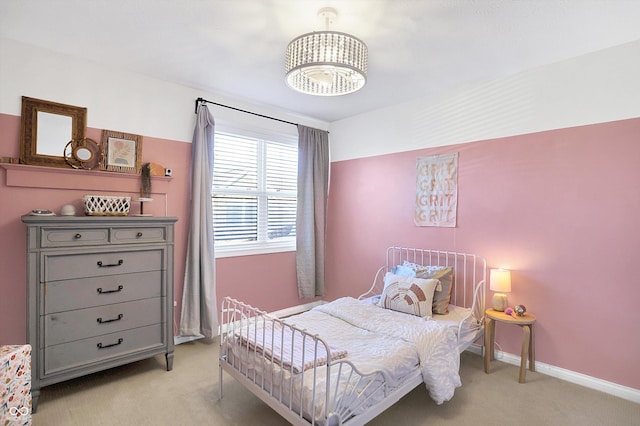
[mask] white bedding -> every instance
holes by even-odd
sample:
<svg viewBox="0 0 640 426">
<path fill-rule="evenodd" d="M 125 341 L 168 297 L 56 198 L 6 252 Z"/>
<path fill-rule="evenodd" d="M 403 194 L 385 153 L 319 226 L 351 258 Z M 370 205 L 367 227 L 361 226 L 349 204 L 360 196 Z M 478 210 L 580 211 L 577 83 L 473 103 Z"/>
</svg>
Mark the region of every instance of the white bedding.
<svg viewBox="0 0 640 426">
<path fill-rule="evenodd" d="M 374 383 L 364 393 L 369 399 L 352 414 L 357 414 L 368 407 L 381 401 L 384 397 L 384 391 L 391 392 L 397 387 L 421 374 L 430 397 L 439 405 L 453 397 L 455 389 L 461 385 L 459 374 L 459 354 L 454 330 L 435 321 L 384 309 L 353 298 L 341 298 L 301 314 L 286 318 L 286 322 L 323 338 L 330 346 L 347 350 L 347 355 L 344 359 L 330 362 L 332 394 L 337 383 L 338 393 L 343 395 L 346 383 L 337 380 L 340 366 L 344 367 L 341 377 L 347 377 L 351 363 L 364 375 L 382 372 L 387 389 L 380 387 L 382 380 L 374 375 Z M 312 369 L 300 374 L 291 374 L 261 357 L 257 357 L 237 345 L 232 345 L 228 361 L 233 364 L 241 360 L 243 367 L 239 370 L 249 376 L 259 377 L 258 382 L 277 399 L 289 405 L 289 395 L 296 395 L 291 402 L 295 409 L 302 407 L 306 417 L 323 418 L 326 407 L 326 367 L 317 367 L 318 374 L 314 377 Z M 342 402 L 348 406 L 354 406 L 355 395 L 347 395 Z M 330 412 L 337 407 L 329 407 Z"/>
<path fill-rule="evenodd" d="M 333 302 L 317 307 L 312 310 L 323 312 L 349 323 L 361 329 L 410 343 L 416 352 L 418 357 L 422 376 L 430 396 L 438 405 L 453 398 L 454 390 L 461 385 L 459 374 L 459 353 L 457 347 L 457 339 L 455 333 L 452 329 L 433 320 L 426 319 L 385 309 L 351 298 L 342 298 Z M 334 335 L 324 337 L 327 341 L 333 342 Z M 362 348 L 363 352 L 371 351 L 371 348 Z M 352 351 L 348 350 L 348 360 Z M 394 363 L 390 360 L 385 362 Z M 359 364 L 354 362 L 359 368 Z"/>
<path fill-rule="evenodd" d="M 342 305 L 334 305 L 337 301 L 314 308 L 310 311 L 285 319 L 289 323 L 298 326 L 313 334 L 317 334 L 326 341 L 330 346 L 344 348 L 347 352 L 345 359 L 353 363 L 361 373 L 368 374 L 381 369 L 394 386 L 407 374 L 414 372 L 419 363 L 419 359 L 415 350 L 409 343 L 400 338 L 381 335 L 365 328 L 358 327 L 336 315 L 332 315 L 330 311 L 332 306 L 341 309 Z M 359 304 L 358 309 L 362 309 L 363 303 L 353 299 L 354 303 Z"/>
</svg>

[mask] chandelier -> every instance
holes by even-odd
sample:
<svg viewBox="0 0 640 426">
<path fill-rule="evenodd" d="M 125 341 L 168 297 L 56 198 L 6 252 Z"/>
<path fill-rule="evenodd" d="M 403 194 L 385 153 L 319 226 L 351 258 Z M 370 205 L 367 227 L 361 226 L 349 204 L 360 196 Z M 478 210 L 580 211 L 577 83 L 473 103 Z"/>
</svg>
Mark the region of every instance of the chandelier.
<svg viewBox="0 0 640 426">
<path fill-rule="evenodd" d="M 307 94 L 322 96 L 336 96 L 352 93 L 362 88 L 366 82 L 368 55 L 368 50 L 366 44 L 354 36 L 345 33 L 329 30 L 329 25 L 337 16 L 336 10 L 332 8 L 322 8 L 317 15 L 324 20 L 326 25 L 326 30 L 304 34 L 292 40 L 287 47 L 286 56 L 286 82 L 292 89 Z"/>
</svg>

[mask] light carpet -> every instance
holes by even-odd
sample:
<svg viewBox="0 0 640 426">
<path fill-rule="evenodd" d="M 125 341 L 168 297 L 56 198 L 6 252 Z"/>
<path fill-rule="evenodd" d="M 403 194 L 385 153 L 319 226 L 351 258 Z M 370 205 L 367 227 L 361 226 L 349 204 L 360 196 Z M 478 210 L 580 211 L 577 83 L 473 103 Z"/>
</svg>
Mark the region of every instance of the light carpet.
<svg viewBox="0 0 640 426">
<path fill-rule="evenodd" d="M 224 399 L 218 400 L 218 344 L 198 341 L 176 346 L 173 371 L 165 371 L 164 355 L 42 388 L 38 411 L 33 416 L 33 426 L 224 425 L 287 425 L 277 413 L 227 375 L 223 375 Z M 438 406 L 429 398 L 424 387 L 418 387 L 385 412 L 368 424 L 373 426 L 504 425 L 512 424 L 520 426 L 557 425 L 567 426 L 640 425 L 640 405 L 629 401 L 538 373 L 527 371 L 526 383 L 518 384 L 518 367 L 497 361 L 492 362 L 491 374 L 484 374 L 482 357 L 465 351 L 461 358 L 461 372 L 462 387 L 457 389 L 452 400 Z"/>
</svg>

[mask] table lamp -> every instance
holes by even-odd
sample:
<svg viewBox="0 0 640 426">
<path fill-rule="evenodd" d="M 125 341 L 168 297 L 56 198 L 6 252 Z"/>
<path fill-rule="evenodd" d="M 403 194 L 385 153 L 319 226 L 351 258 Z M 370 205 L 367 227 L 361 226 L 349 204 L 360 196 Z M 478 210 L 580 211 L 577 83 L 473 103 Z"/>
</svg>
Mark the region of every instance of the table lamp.
<svg viewBox="0 0 640 426">
<path fill-rule="evenodd" d="M 490 269 L 490 290 L 496 292 L 492 298 L 493 309 L 497 311 L 504 311 L 508 305 L 507 294 L 503 294 L 511 291 L 511 278 L 510 271 L 505 269 Z"/>
</svg>

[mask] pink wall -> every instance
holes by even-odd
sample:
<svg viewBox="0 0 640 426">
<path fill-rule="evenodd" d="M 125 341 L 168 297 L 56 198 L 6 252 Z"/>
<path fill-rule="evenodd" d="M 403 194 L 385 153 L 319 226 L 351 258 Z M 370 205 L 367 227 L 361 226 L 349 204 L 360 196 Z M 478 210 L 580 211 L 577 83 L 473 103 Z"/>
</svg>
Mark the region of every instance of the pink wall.
<svg viewBox="0 0 640 426">
<path fill-rule="evenodd" d="M 285 252 L 264 255 L 244 256 L 218 259 L 216 264 L 217 290 L 218 297 L 229 296 L 247 303 L 268 312 L 312 302 L 323 298 L 307 299 L 299 299 L 296 281 L 295 252 Z"/>
<path fill-rule="evenodd" d="M 640 119 L 635 119 L 506 138 L 332 163 L 327 260 L 327 301 L 345 295 L 354 296 L 367 289 L 377 268 L 384 262 L 385 247 L 395 244 L 474 252 L 485 256 L 490 267 L 505 266 L 513 270 L 513 292 L 508 295 L 512 304 L 523 303 L 539 318 L 535 327 L 537 360 L 640 390 L 640 370 L 635 367 L 640 349 L 633 316 L 640 296 L 640 288 L 634 284 L 633 253 L 640 251 L 640 231 L 636 218 L 640 202 L 640 168 L 640 145 L 635 140 L 640 131 Z M 0 167 L 0 344 L 25 342 L 25 229 L 19 216 L 38 206 L 58 210 L 63 204 L 77 203 L 89 190 L 7 186 L 7 171 Z M 217 259 L 217 298 L 228 295 L 271 311 L 311 301 L 298 299 L 295 281 L 295 257 L 293 252 L 267 255 Z M 413 225 L 416 157 L 447 152 L 459 152 L 459 183 L 458 226 L 454 228 L 420 228 Z M 144 137 L 143 161 L 157 162 L 174 169 L 174 179 L 154 181 L 154 187 L 167 188 L 158 198 L 166 201 L 166 214 L 179 217 L 176 230 L 175 297 L 178 301 L 175 319 L 179 322 L 188 214 L 187 180 L 191 145 L 187 143 Z M 0 114 L 0 156 L 19 156 L 19 117 Z M 129 177 L 81 171 L 88 186 L 98 178 L 96 189 L 123 186 L 123 190 L 133 192 L 138 189 Z M 519 354 L 520 331 L 498 324 L 497 340 L 505 352 Z M 165 205 L 155 201 L 149 205 L 155 214 L 165 214 Z M 34 180 L 43 173 L 26 167 L 27 180 Z M 88 129 L 88 136 L 100 140 L 100 129 Z M 62 176 L 57 181 L 76 179 Z"/>
<path fill-rule="evenodd" d="M 0 344 L 18 344 L 26 342 L 26 296 L 25 227 L 19 218 L 34 208 L 46 208 L 58 212 L 64 204 L 73 204 L 82 212 L 81 196 L 90 193 L 136 195 L 139 189 L 139 176 L 93 171 L 76 171 L 69 169 L 54 169 L 31 166 L 17 166 L 7 170 L 0 166 Z M 238 298 L 270 311 L 300 304 L 297 293 L 293 252 L 260 256 L 217 259 L 217 290 L 218 300 L 227 295 Z M 173 169 L 173 177 L 154 179 L 152 183 L 154 201 L 145 205 L 145 212 L 157 215 L 175 216 L 180 219 L 176 224 L 174 291 L 174 298 L 178 303 L 175 314 L 175 323 L 179 324 L 189 215 L 188 206 L 188 173 L 192 144 L 143 136 L 143 162 L 156 162 Z M 20 117 L 0 113 L 0 156 L 19 157 Z M 88 128 L 87 136 L 97 141 L 101 140 L 101 130 Z M 132 213 L 138 209 L 138 205 L 132 205 Z"/>
<path fill-rule="evenodd" d="M 485 256 L 489 267 L 503 266 L 512 269 L 512 291 L 509 295 L 510 305 L 523 303 L 539 319 L 534 328 L 536 343 L 536 360 L 640 390 L 640 370 L 637 365 L 640 347 L 635 316 L 640 298 L 640 286 L 636 285 L 635 253 L 640 253 L 640 229 L 638 225 L 640 170 L 640 118 L 485 141 L 332 163 L 327 266 L 328 300 L 345 295 L 357 295 L 368 287 L 378 267 L 384 263 L 386 246 L 395 245 L 427 247 L 476 253 Z M 413 222 L 415 190 L 415 165 L 417 157 L 450 152 L 459 152 L 458 226 L 454 228 L 416 227 Z M 519 328 L 497 324 L 497 341 L 505 352 L 519 355 L 521 336 Z"/>
</svg>

